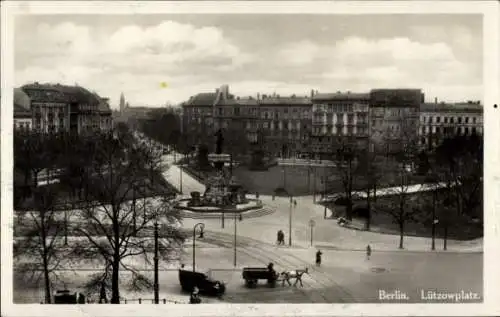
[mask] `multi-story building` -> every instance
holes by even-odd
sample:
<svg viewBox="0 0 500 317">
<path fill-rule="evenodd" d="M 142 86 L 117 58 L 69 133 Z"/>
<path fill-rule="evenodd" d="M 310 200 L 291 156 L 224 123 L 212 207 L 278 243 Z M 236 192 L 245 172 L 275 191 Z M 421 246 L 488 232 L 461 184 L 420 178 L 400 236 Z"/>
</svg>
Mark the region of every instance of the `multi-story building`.
<svg viewBox="0 0 500 317">
<path fill-rule="evenodd" d="M 29 109 L 33 121 L 32 128 L 36 131 L 43 133 L 71 132 L 80 134 L 111 128 L 111 112 L 108 102 L 106 98 L 102 98 L 82 87 L 76 86 L 55 85 L 34 83 L 25 85 L 20 89 L 29 97 Z"/>
<path fill-rule="evenodd" d="M 13 112 L 14 119 L 14 129 L 28 131 L 32 129 L 32 115 L 30 109 L 30 100 L 28 96 L 19 88 L 14 88 L 14 114 Z"/>
<path fill-rule="evenodd" d="M 421 146 L 431 149 L 438 144 L 445 137 L 456 135 L 468 135 L 475 134 L 482 135 L 483 131 L 483 107 L 479 101 L 471 101 L 464 103 L 438 103 L 437 100 L 433 103 L 423 103 L 420 108 L 419 142 Z"/>
<path fill-rule="evenodd" d="M 224 85 L 213 93 L 201 93 L 192 97 L 186 102 L 182 104 L 183 110 L 183 129 L 192 138 L 192 142 L 198 143 L 209 140 L 220 127 L 226 131 L 226 140 L 237 138 L 235 134 L 239 131 L 244 131 L 244 135 L 249 143 L 261 144 L 265 150 L 273 155 L 289 156 L 304 152 L 308 145 L 308 139 L 311 122 L 311 103 L 309 98 L 296 96 L 284 97 L 277 95 L 268 96 L 259 94 L 255 97 L 236 97 L 229 93 L 229 87 Z"/>
<path fill-rule="evenodd" d="M 420 106 L 424 101 L 424 95 L 420 89 L 375 89 L 370 91 L 370 150 L 380 152 L 386 154 L 392 154 L 398 152 L 404 147 L 409 146 L 418 140 L 418 127 Z"/>
<path fill-rule="evenodd" d="M 294 95 L 287 97 L 282 97 L 278 95 L 269 96 L 264 95 L 258 100 L 260 111 L 260 129 L 265 150 L 272 155 L 286 157 L 296 156 L 303 153 L 309 152 L 309 140 L 311 127 L 312 109 L 311 99 L 308 97 L 299 97 Z"/>
<path fill-rule="evenodd" d="M 368 149 L 368 140 L 369 134 L 368 123 L 370 94 L 366 93 L 353 93 L 349 92 L 345 93 L 338 92 L 336 93 L 323 93 L 314 95 L 312 99 L 313 103 L 313 109 L 311 137 L 311 152 L 318 158 L 329 156 L 343 144 L 349 144 L 361 149 Z"/>
</svg>

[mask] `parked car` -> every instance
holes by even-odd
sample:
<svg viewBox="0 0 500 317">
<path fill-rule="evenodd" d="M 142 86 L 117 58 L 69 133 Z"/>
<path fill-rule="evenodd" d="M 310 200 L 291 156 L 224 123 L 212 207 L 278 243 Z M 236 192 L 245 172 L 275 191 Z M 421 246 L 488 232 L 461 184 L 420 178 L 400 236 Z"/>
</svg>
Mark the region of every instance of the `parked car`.
<svg viewBox="0 0 500 317">
<path fill-rule="evenodd" d="M 205 273 L 188 270 L 180 268 L 179 271 L 179 280 L 183 291 L 188 292 L 192 292 L 196 286 L 200 293 L 211 296 L 222 296 L 225 292 L 226 288 L 225 284 L 221 281 L 215 280 L 208 277 Z"/>
</svg>

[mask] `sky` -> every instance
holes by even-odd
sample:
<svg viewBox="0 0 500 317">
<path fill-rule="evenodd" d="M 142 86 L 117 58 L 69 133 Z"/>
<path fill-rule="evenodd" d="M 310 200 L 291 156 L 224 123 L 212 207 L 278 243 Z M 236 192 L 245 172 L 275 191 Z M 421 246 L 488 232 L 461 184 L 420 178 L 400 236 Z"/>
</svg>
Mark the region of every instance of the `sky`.
<svg viewBox="0 0 500 317">
<path fill-rule="evenodd" d="M 428 102 L 437 98 L 442 101 L 482 100 L 483 44 L 482 15 L 331 15 L 297 14 L 293 15 L 267 14 L 162 15 L 28 15 L 16 17 L 15 32 L 15 82 L 17 86 L 34 82 L 79 85 L 110 99 L 111 107 L 117 109 L 121 91 L 131 106 L 163 106 L 167 104 L 177 104 L 200 92 L 213 92 L 223 84 L 228 84 L 232 93 L 241 97 L 275 93 L 282 95 L 309 95 L 312 89 L 325 93 L 340 91 L 365 92 L 375 88 L 422 88 Z"/>
</svg>

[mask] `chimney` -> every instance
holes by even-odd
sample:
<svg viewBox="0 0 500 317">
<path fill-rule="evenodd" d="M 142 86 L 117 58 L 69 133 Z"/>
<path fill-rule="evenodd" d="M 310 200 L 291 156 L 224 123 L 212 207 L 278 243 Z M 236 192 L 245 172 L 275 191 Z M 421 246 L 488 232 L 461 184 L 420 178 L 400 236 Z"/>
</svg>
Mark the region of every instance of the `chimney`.
<svg viewBox="0 0 500 317">
<path fill-rule="evenodd" d="M 350 94 L 351 92 L 352 91 L 347 91 L 347 94 Z"/>
<path fill-rule="evenodd" d="M 310 95 L 312 99 L 314 97 L 315 93 L 315 91 L 313 90 L 311 90 L 311 95 Z"/>
<path fill-rule="evenodd" d="M 438 104 L 438 99 L 439 98 L 435 97 L 435 104 Z"/>
<path fill-rule="evenodd" d="M 260 100 L 260 93 L 257 93 L 257 100 Z"/>
</svg>

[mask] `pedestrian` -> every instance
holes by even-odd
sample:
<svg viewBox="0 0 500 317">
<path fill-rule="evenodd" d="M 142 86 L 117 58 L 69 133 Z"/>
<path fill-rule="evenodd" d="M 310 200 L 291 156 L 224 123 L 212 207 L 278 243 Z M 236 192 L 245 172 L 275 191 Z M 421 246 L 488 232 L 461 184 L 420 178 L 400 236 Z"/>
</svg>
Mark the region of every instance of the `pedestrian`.
<svg viewBox="0 0 500 317">
<path fill-rule="evenodd" d="M 368 244 L 366 248 L 366 256 L 367 260 L 370 260 L 370 258 L 372 250 L 371 251 L 371 246 Z"/>
<path fill-rule="evenodd" d="M 285 235 L 283 231 L 281 229 L 280 232 L 280 245 L 284 245 L 285 243 Z"/>
<path fill-rule="evenodd" d="M 190 299 L 189 303 L 192 304 L 197 304 L 201 303 L 201 298 L 199 296 L 199 291 L 198 287 L 195 286 L 193 289 L 193 290 L 190 295 Z"/>
<path fill-rule="evenodd" d="M 281 241 L 281 230 L 278 230 L 277 233 L 277 244 L 280 245 Z"/>
<path fill-rule="evenodd" d="M 295 199 L 294 201 L 294 207 L 298 206 L 297 205 L 297 201 Z"/>
<path fill-rule="evenodd" d="M 322 257 L 322 252 L 319 250 L 317 250 L 316 255 L 316 266 L 320 266 L 321 265 Z"/>
</svg>

